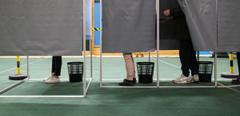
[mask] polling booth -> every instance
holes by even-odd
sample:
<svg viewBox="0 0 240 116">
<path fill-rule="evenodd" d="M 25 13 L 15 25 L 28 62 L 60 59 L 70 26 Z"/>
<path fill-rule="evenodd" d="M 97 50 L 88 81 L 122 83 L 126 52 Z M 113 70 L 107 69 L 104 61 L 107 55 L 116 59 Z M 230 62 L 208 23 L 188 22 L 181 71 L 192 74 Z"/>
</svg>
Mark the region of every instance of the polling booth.
<svg viewBox="0 0 240 116">
<path fill-rule="evenodd" d="M 188 0 L 190 1 L 179 1 L 184 12 L 187 18 L 188 25 L 191 32 L 192 40 L 194 41 L 193 43 L 197 50 L 204 50 L 208 49 L 217 52 L 230 52 L 229 58 L 230 62 L 230 73 L 224 74 L 222 74 L 221 73 L 221 77 L 225 77 L 223 75 L 229 76 L 230 78 L 238 78 L 238 74 L 233 74 L 232 67 L 233 69 L 232 51 L 238 52 L 239 50 L 239 36 L 240 38 L 239 29 L 239 11 L 240 7 L 238 6 L 239 2 L 240 1 L 229 0 L 231 1 L 218 0 L 214 1 L 208 0 L 210 1 L 199 0 L 201 1 L 192 1 Z M 217 72 L 216 68 L 218 67 L 216 65 L 215 67 L 215 75 L 220 75 L 218 74 L 223 72 Z M 217 83 L 220 85 L 225 85 L 220 82 L 215 81 L 215 86 Z M 239 85 L 237 85 L 231 85 L 228 87 L 235 87 Z M 217 65 L 217 63 L 214 64 Z M 216 77 L 215 80 L 217 79 Z"/>
<path fill-rule="evenodd" d="M 102 28 L 103 28 L 101 44 L 101 53 L 109 53 L 120 52 L 124 53 L 141 52 L 147 52 L 152 50 L 156 50 L 156 26 L 156 0 L 102 0 Z M 100 85 L 104 87 L 103 83 L 104 79 L 103 72 L 104 67 L 102 55 L 101 54 L 100 75 Z M 149 87 L 156 87 L 156 85 L 148 86 Z M 116 66 L 111 66 L 114 67 Z"/>
<path fill-rule="evenodd" d="M 150 50 L 157 50 L 157 54 L 159 54 L 159 50 L 174 50 L 179 48 L 179 41 L 176 35 L 176 30 L 175 28 L 176 22 L 173 17 L 167 17 L 162 14 L 162 10 L 165 9 L 166 1 L 170 1 L 168 3 L 172 9 L 176 7 L 176 2 L 178 2 L 183 12 L 184 12 L 194 48 L 198 51 L 211 51 L 216 52 L 239 51 L 240 44 L 239 40 L 240 34 L 239 23 L 240 13 L 239 1 L 233 0 L 228 1 L 224 0 L 152 0 L 102 0 L 102 25 L 103 29 L 101 43 L 101 53 L 114 52 L 132 53 L 133 52 L 146 52 Z M 217 78 L 217 57 L 216 54 L 213 62 L 214 68 L 214 84 L 203 86 L 176 86 L 160 86 L 160 79 L 159 74 L 160 70 L 157 69 L 157 84 L 155 86 L 141 87 L 136 86 L 133 88 L 153 88 L 157 87 L 159 88 L 163 87 L 184 88 L 211 88 L 218 87 L 219 84 Z M 112 87 L 114 86 L 103 86 L 103 63 L 102 56 L 100 58 L 100 87 Z M 159 67 L 159 55 L 157 55 L 157 68 Z"/>
<path fill-rule="evenodd" d="M 86 39 L 86 0 L 0 0 L 0 41 L 0 55 L 5 56 L 17 56 L 15 55 L 25 56 L 79 56 L 83 54 L 83 70 L 82 95 L 40 95 L 8 96 L 0 96 L 3 97 L 85 97 L 87 93 L 89 86 L 91 82 L 91 78 L 86 77 Z M 28 65 L 28 80 L 30 79 L 29 72 L 29 62 Z M 1 92 L 7 92 L 5 87 Z M 14 87 L 15 85 L 12 86 L 8 88 Z"/>
</svg>

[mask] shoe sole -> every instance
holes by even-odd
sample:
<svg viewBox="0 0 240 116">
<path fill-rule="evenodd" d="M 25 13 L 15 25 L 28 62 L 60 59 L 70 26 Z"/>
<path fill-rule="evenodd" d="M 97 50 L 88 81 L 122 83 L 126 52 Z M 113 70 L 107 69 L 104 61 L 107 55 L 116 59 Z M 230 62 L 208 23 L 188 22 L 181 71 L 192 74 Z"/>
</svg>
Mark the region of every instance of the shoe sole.
<svg viewBox="0 0 240 116">
<path fill-rule="evenodd" d="M 58 82 L 45 82 L 45 84 L 55 84 L 60 83 L 60 81 Z"/>
<path fill-rule="evenodd" d="M 173 81 L 174 84 L 189 84 L 189 82 L 177 82 Z"/>
</svg>

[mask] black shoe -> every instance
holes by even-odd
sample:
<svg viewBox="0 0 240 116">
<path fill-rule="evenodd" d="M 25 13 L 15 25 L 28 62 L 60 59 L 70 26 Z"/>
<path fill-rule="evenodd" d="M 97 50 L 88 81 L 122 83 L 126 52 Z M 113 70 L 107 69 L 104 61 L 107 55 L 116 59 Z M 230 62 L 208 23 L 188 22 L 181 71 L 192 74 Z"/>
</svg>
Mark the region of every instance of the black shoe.
<svg viewBox="0 0 240 116">
<path fill-rule="evenodd" d="M 136 78 L 133 78 L 133 79 L 134 84 L 138 83 L 137 82 Z"/>
<path fill-rule="evenodd" d="M 119 83 L 120 86 L 133 86 L 137 83 L 135 82 L 137 81 L 131 80 L 124 79 L 123 82 Z"/>
</svg>

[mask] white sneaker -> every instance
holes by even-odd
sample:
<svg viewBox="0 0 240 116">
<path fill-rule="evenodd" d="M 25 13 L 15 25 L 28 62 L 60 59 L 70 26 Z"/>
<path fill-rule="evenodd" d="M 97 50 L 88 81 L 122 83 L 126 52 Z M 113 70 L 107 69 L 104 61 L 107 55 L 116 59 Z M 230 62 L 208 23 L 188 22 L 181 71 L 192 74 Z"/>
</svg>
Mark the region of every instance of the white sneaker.
<svg viewBox="0 0 240 116">
<path fill-rule="evenodd" d="M 51 74 L 48 78 L 43 80 L 43 82 L 45 82 L 51 79 L 52 77 L 53 79 L 54 73 L 51 73 Z"/>
<path fill-rule="evenodd" d="M 60 82 L 60 79 L 58 77 L 54 76 L 51 76 L 47 79 L 43 81 L 47 84 L 55 84 Z"/>
<path fill-rule="evenodd" d="M 194 83 L 199 82 L 199 78 L 198 74 L 196 74 L 192 76 L 191 79 L 191 83 Z"/>
<path fill-rule="evenodd" d="M 182 74 L 180 77 L 176 78 L 177 79 L 172 81 L 175 83 L 180 84 L 186 84 L 191 82 L 191 80 L 190 82 L 191 78 L 187 77 Z"/>
</svg>

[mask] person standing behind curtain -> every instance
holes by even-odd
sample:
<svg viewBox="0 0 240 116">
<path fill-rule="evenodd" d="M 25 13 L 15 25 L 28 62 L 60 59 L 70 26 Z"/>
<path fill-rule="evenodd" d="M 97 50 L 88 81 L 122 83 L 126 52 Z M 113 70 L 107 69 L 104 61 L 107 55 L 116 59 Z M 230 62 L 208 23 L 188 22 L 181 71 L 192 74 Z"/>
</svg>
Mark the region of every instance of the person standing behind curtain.
<svg viewBox="0 0 240 116">
<path fill-rule="evenodd" d="M 197 82 L 199 81 L 198 72 L 198 65 L 196 57 L 196 52 L 193 47 L 190 35 L 189 30 L 187 26 L 185 15 L 181 9 L 179 4 L 178 1 L 179 0 L 165 0 L 167 6 L 170 6 L 163 10 L 163 14 L 168 17 L 172 16 L 174 21 L 175 19 L 176 21 L 176 36 L 180 41 L 179 40 L 180 44 L 179 54 L 181 65 L 182 74 L 177 78 L 172 82 L 176 83 L 188 83 Z M 191 77 L 189 77 L 190 75 L 190 70 L 191 72 Z"/>
</svg>

